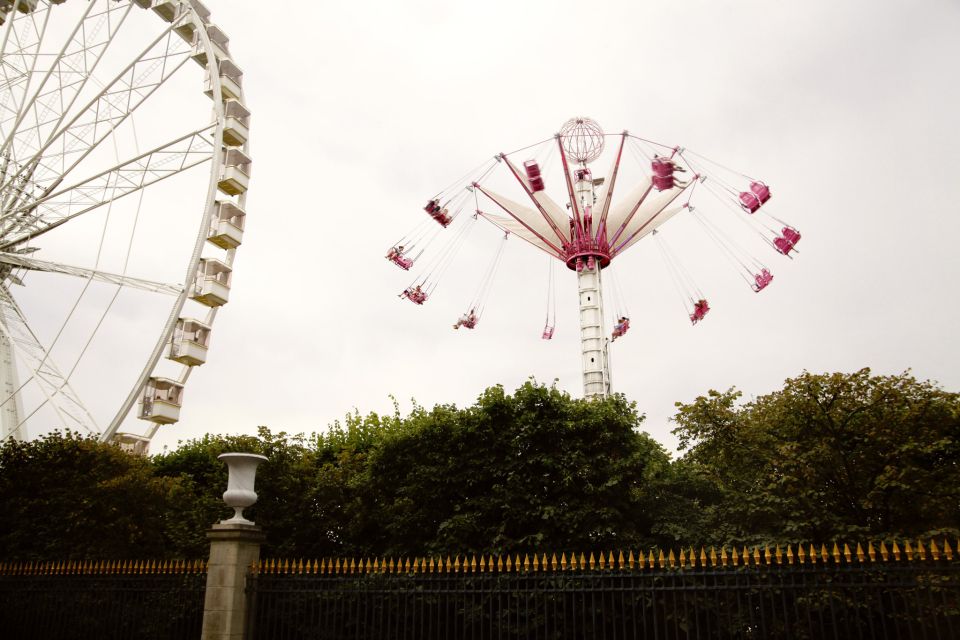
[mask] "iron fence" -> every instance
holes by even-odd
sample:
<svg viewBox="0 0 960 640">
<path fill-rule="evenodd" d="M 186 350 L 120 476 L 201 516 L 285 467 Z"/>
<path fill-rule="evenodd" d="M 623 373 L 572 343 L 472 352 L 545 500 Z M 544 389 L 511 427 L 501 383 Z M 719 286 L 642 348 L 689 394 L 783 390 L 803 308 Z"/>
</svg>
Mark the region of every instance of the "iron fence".
<svg viewBox="0 0 960 640">
<path fill-rule="evenodd" d="M 49 565 L 0 567 L 0 637 L 15 640 L 131 640 L 162 640 L 199 639 L 202 623 L 206 574 L 198 565 L 162 569 L 163 563 L 142 566 L 132 563 L 115 565 L 112 571 L 108 572 L 109 565 L 99 568 L 95 565 Z"/>
<path fill-rule="evenodd" d="M 303 564 L 271 569 L 270 564 L 251 574 L 248 584 L 250 640 L 321 639 L 559 639 L 596 640 L 726 638 L 796 639 L 911 638 L 930 640 L 960 638 L 960 565 L 946 560 L 910 562 L 902 562 L 750 563 L 737 565 L 706 562 L 697 567 L 650 563 L 651 567 L 608 564 L 603 569 L 592 563 L 567 568 L 513 564 L 512 570 L 490 564 L 488 572 L 466 563 L 457 572 L 440 562 L 436 571 L 411 569 L 409 565 L 369 572 L 362 562 L 351 571 L 346 561 L 340 571 L 305 573 Z"/>
</svg>

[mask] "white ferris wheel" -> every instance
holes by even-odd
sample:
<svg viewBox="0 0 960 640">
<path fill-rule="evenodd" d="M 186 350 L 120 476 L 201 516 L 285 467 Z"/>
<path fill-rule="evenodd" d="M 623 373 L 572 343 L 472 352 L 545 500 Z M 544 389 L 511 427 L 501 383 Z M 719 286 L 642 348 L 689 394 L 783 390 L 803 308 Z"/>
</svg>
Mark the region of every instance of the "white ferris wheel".
<svg viewBox="0 0 960 640">
<path fill-rule="evenodd" d="M 143 452 L 160 426 L 178 421 L 186 383 L 194 367 L 205 363 L 217 309 L 228 301 L 235 253 L 242 240 L 251 161 L 247 141 L 250 114 L 243 101 L 242 72 L 230 56 L 228 36 L 211 21 L 209 10 L 196 0 L 0 0 L 0 275 L 0 439 L 18 438 L 57 428 L 85 432 Z"/>
</svg>

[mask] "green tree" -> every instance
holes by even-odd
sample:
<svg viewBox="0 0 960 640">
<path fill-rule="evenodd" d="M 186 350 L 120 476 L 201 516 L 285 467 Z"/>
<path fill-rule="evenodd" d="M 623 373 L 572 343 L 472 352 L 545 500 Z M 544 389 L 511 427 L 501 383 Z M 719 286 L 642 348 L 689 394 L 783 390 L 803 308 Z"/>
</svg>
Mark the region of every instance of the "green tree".
<svg viewBox="0 0 960 640">
<path fill-rule="evenodd" d="M 394 430 L 371 453 L 362 488 L 363 517 L 355 537 L 368 542 L 370 552 L 392 555 L 578 549 L 607 549 L 648 543 L 653 515 L 641 508 L 650 478 L 670 463 L 662 448 L 638 428 L 642 420 L 634 405 L 619 395 L 603 400 L 576 400 L 553 387 L 527 382 L 511 396 L 498 386 L 487 389 L 473 407 L 436 406 L 432 411 L 416 410 L 399 429 Z"/>
<path fill-rule="evenodd" d="M 852 374 L 804 374 L 786 381 L 783 389 L 739 405 L 740 393 L 732 389 L 725 392 L 712 391 L 688 404 L 678 403 L 676 433 L 686 454 L 682 462 L 706 484 L 697 498 L 714 542 L 773 542 L 955 533 L 960 530 L 960 397 L 928 381 L 918 381 L 908 373 L 895 376 L 872 376 L 868 368 Z"/>
<path fill-rule="evenodd" d="M 6 441 L 0 449 L 0 549 L 4 558 L 21 560 L 159 558 L 168 557 L 173 549 L 168 533 L 182 488 L 177 480 L 154 477 L 149 460 L 129 455 L 118 448 L 74 433 L 53 433 L 30 442 Z"/>
</svg>

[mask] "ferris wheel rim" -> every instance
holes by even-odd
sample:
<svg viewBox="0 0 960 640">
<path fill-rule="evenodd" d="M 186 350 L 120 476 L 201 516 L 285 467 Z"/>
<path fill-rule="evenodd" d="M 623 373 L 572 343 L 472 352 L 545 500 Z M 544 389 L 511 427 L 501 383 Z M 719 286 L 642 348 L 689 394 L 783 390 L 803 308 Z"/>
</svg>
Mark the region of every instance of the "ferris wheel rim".
<svg viewBox="0 0 960 640">
<path fill-rule="evenodd" d="M 166 319 L 150 354 L 117 413 L 108 424 L 96 427 L 101 440 L 108 440 L 115 436 L 129 415 L 134 403 L 142 392 L 147 382 L 155 371 L 187 302 L 201 262 L 204 258 L 203 252 L 218 202 L 218 183 L 225 164 L 225 155 L 228 148 L 224 143 L 224 132 L 227 115 L 224 100 L 224 94 L 219 81 L 221 71 L 220 67 L 222 56 L 213 45 L 208 29 L 212 24 L 197 9 L 193 2 L 175 2 L 179 12 L 174 20 L 165 20 L 170 23 L 153 44 L 160 40 L 164 35 L 173 36 L 173 29 L 190 24 L 196 36 L 194 44 L 183 51 L 184 57 L 176 69 L 158 83 L 156 88 L 163 84 L 179 70 L 197 51 L 200 46 L 205 57 L 203 66 L 209 79 L 208 90 L 213 103 L 213 117 L 215 121 L 198 130 L 195 134 L 212 130 L 213 134 L 207 155 L 210 165 L 203 208 L 190 257 L 187 263 L 183 281 L 178 293 L 169 308 Z M 111 126 L 103 137 L 93 142 L 88 153 L 103 143 L 112 136 L 116 136 L 118 127 L 128 118 L 134 123 L 137 108 L 152 95 L 152 91 L 127 112 L 120 121 Z M 14 9 L 3 29 L 0 49 L 4 51 L 20 15 Z M 6 136 L 3 141 L 4 146 L 16 143 L 13 139 L 17 133 L 22 120 L 27 115 L 25 109 L 17 114 L 17 121 L 10 131 L 9 140 Z M 42 0 L 37 8 L 45 11 L 44 26 L 49 21 L 53 3 Z M 211 326 L 217 314 L 218 306 L 207 307 L 204 322 Z M 178 382 L 185 383 L 189 377 L 193 367 L 184 365 L 177 377 Z M 86 11 L 80 16 L 75 32 L 98 3 L 94 0 L 88 3 Z M 229 267 L 233 265 L 236 247 L 227 249 L 223 262 Z M 34 89 L 29 78 L 25 85 L 22 98 L 25 102 Z M 131 0 L 127 6 L 123 18 L 136 6 L 147 8 L 142 2 Z M 34 70 L 45 31 L 42 31 L 38 39 L 34 62 L 30 72 Z M 243 208 L 246 198 L 245 189 L 239 192 L 236 203 Z M 54 181 L 58 183 L 76 167 L 76 163 Z M 103 96 L 107 88 L 102 86 L 93 101 Z M 248 151 L 248 143 L 245 139 L 239 146 L 243 152 Z M 158 425 L 154 422 L 147 439 L 152 438 Z M 61 57 L 71 42 L 68 37 L 59 56 Z M 238 96 L 231 95 L 243 103 L 243 92 L 241 87 Z M 168 49 L 164 55 L 171 57 L 178 54 Z M 63 134 L 63 130 L 56 130 L 51 139 Z M 65 118 L 73 104 L 72 102 L 60 118 Z M 140 186 L 140 192 L 145 191 L 152 183 Z M 99 55 L 103 56 L 109 47 L 109 42 Z M 59 59 L 47 71 L 48 76 Z M 112 3 L 105 3 L 107 13 Z M 46 157 L 42 151 L 38 151 L 37 156 Z M 201 161 L 189 166 L 187 170 L 201 163 Z M 69 375 L 64 381 L 64 385 L 69 384 Z M 44 86 L 46 79 L 40 82 L 40 89 Z M 83 114 L 85 110 L 81 109 L 77 117 Z M 3 289 L 6 293 L 8 288 L 4 283 Z M 12 292 L 6 294 L 13 300 Z M 33 95 L 30 99 L 35 100 L 37 96 Z M 109 307 L 103 314 L 109 313 Z M 105 201 L 96 206 L 103 206 Z M 5 339 L 10 340 L 5 332 Z M 61 93 L 63 88 L 61 80 Z"/>
<path fill-rule="evenodd" d="M 101 441 L 108 441 L 113 438 L 128 415 L 158 363 L 189 296 L 189 288 L 197 273 L 216 201 L 218 179 L 223 163 L 220 151 L 223 147 L 223 133 L 225 118 L 222 91 L 219 82 L 211 81 L 216 125 L 210 174 L 204 212 L 191 257 L 185 275 L 182 292 L 173 306 L 147 363 L 122 405 L 101 436 Z M 192 21 L 207 53 L 207 73 L 214 79 L 219 73 L 218 61 L 208 34 L 192 3 L 187 3 Z M 218 310 L 215 306 L 207 312 L 206 323 L 212 325 Z M 182 385 L 186 382 L 193 368 L 185 367 L 178 380 Z M 153 424 L 147 437 L 151 441 L 160 425 Z M 227 265 L 232 266 L 235 249 L 227 252 Z"/>
</svg>

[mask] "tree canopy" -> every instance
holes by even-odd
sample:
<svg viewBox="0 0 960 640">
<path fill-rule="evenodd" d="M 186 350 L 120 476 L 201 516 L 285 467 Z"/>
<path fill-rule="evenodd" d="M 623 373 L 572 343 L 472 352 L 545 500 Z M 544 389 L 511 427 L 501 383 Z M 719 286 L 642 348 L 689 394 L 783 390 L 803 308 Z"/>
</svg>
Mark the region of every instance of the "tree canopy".
<svg viewBox="0 0 960 640">
<path fill-rule="evenodd" d="M 711 391 L 689 403 L 677 403 L 676 431 L 684 455 L 675 460 L 641 428 L 644 416 L 620 394 L 601 401 L 578 400 L 555 388 L 530 381 L 510 394 L 498 385 L 485 390 L 472 406 L 415 407 L 409 416 L 353 413 L 321 434 L 292 436 L 262 428 L 257 436 L 206 436 L 150 458 L 136 457 L 77 434 L 52 434 L 28 443 L 9 441 L 0 446 L 0 556 L 6 559 L 200 557 L 207 553 L 206 529 L 231 511 L 222 504 L 227 469 L 216 457 L 225 451 L 251 451 L 268 456 L 257 477 L 258 504 L 246 511 L 268 534 L 264 554 L 296 556 L 365 556 L 620 549 L 666 545 L 817 541 L 960 532 L 957 482 L 960 478 L 960 402 L 957 395 L 909 375 L 874 376 L 867 369 L 851 374 L 804 374 L 786 381 L 783 389 L 742 403 L 738 390 Z"/>
<path fill-rule="evenodd" d="M 812 541 L 957 532 L 960 521 L 960 397 L 905 373 L 897 376 L 872 376 L 868 368 L 852 374 L 804 374 L 786 381 L 783 389 L 739 405 L 740 393 L 733 389 L 723 392 L 712 391 L 688 404 L 677 403 L 676 431 L 685 454 L 681 461 L 702 484 L 700 508 L 706 517 L 702 525 L 714 533 L 712 542 L 761 542 Z"/>
</svg>

